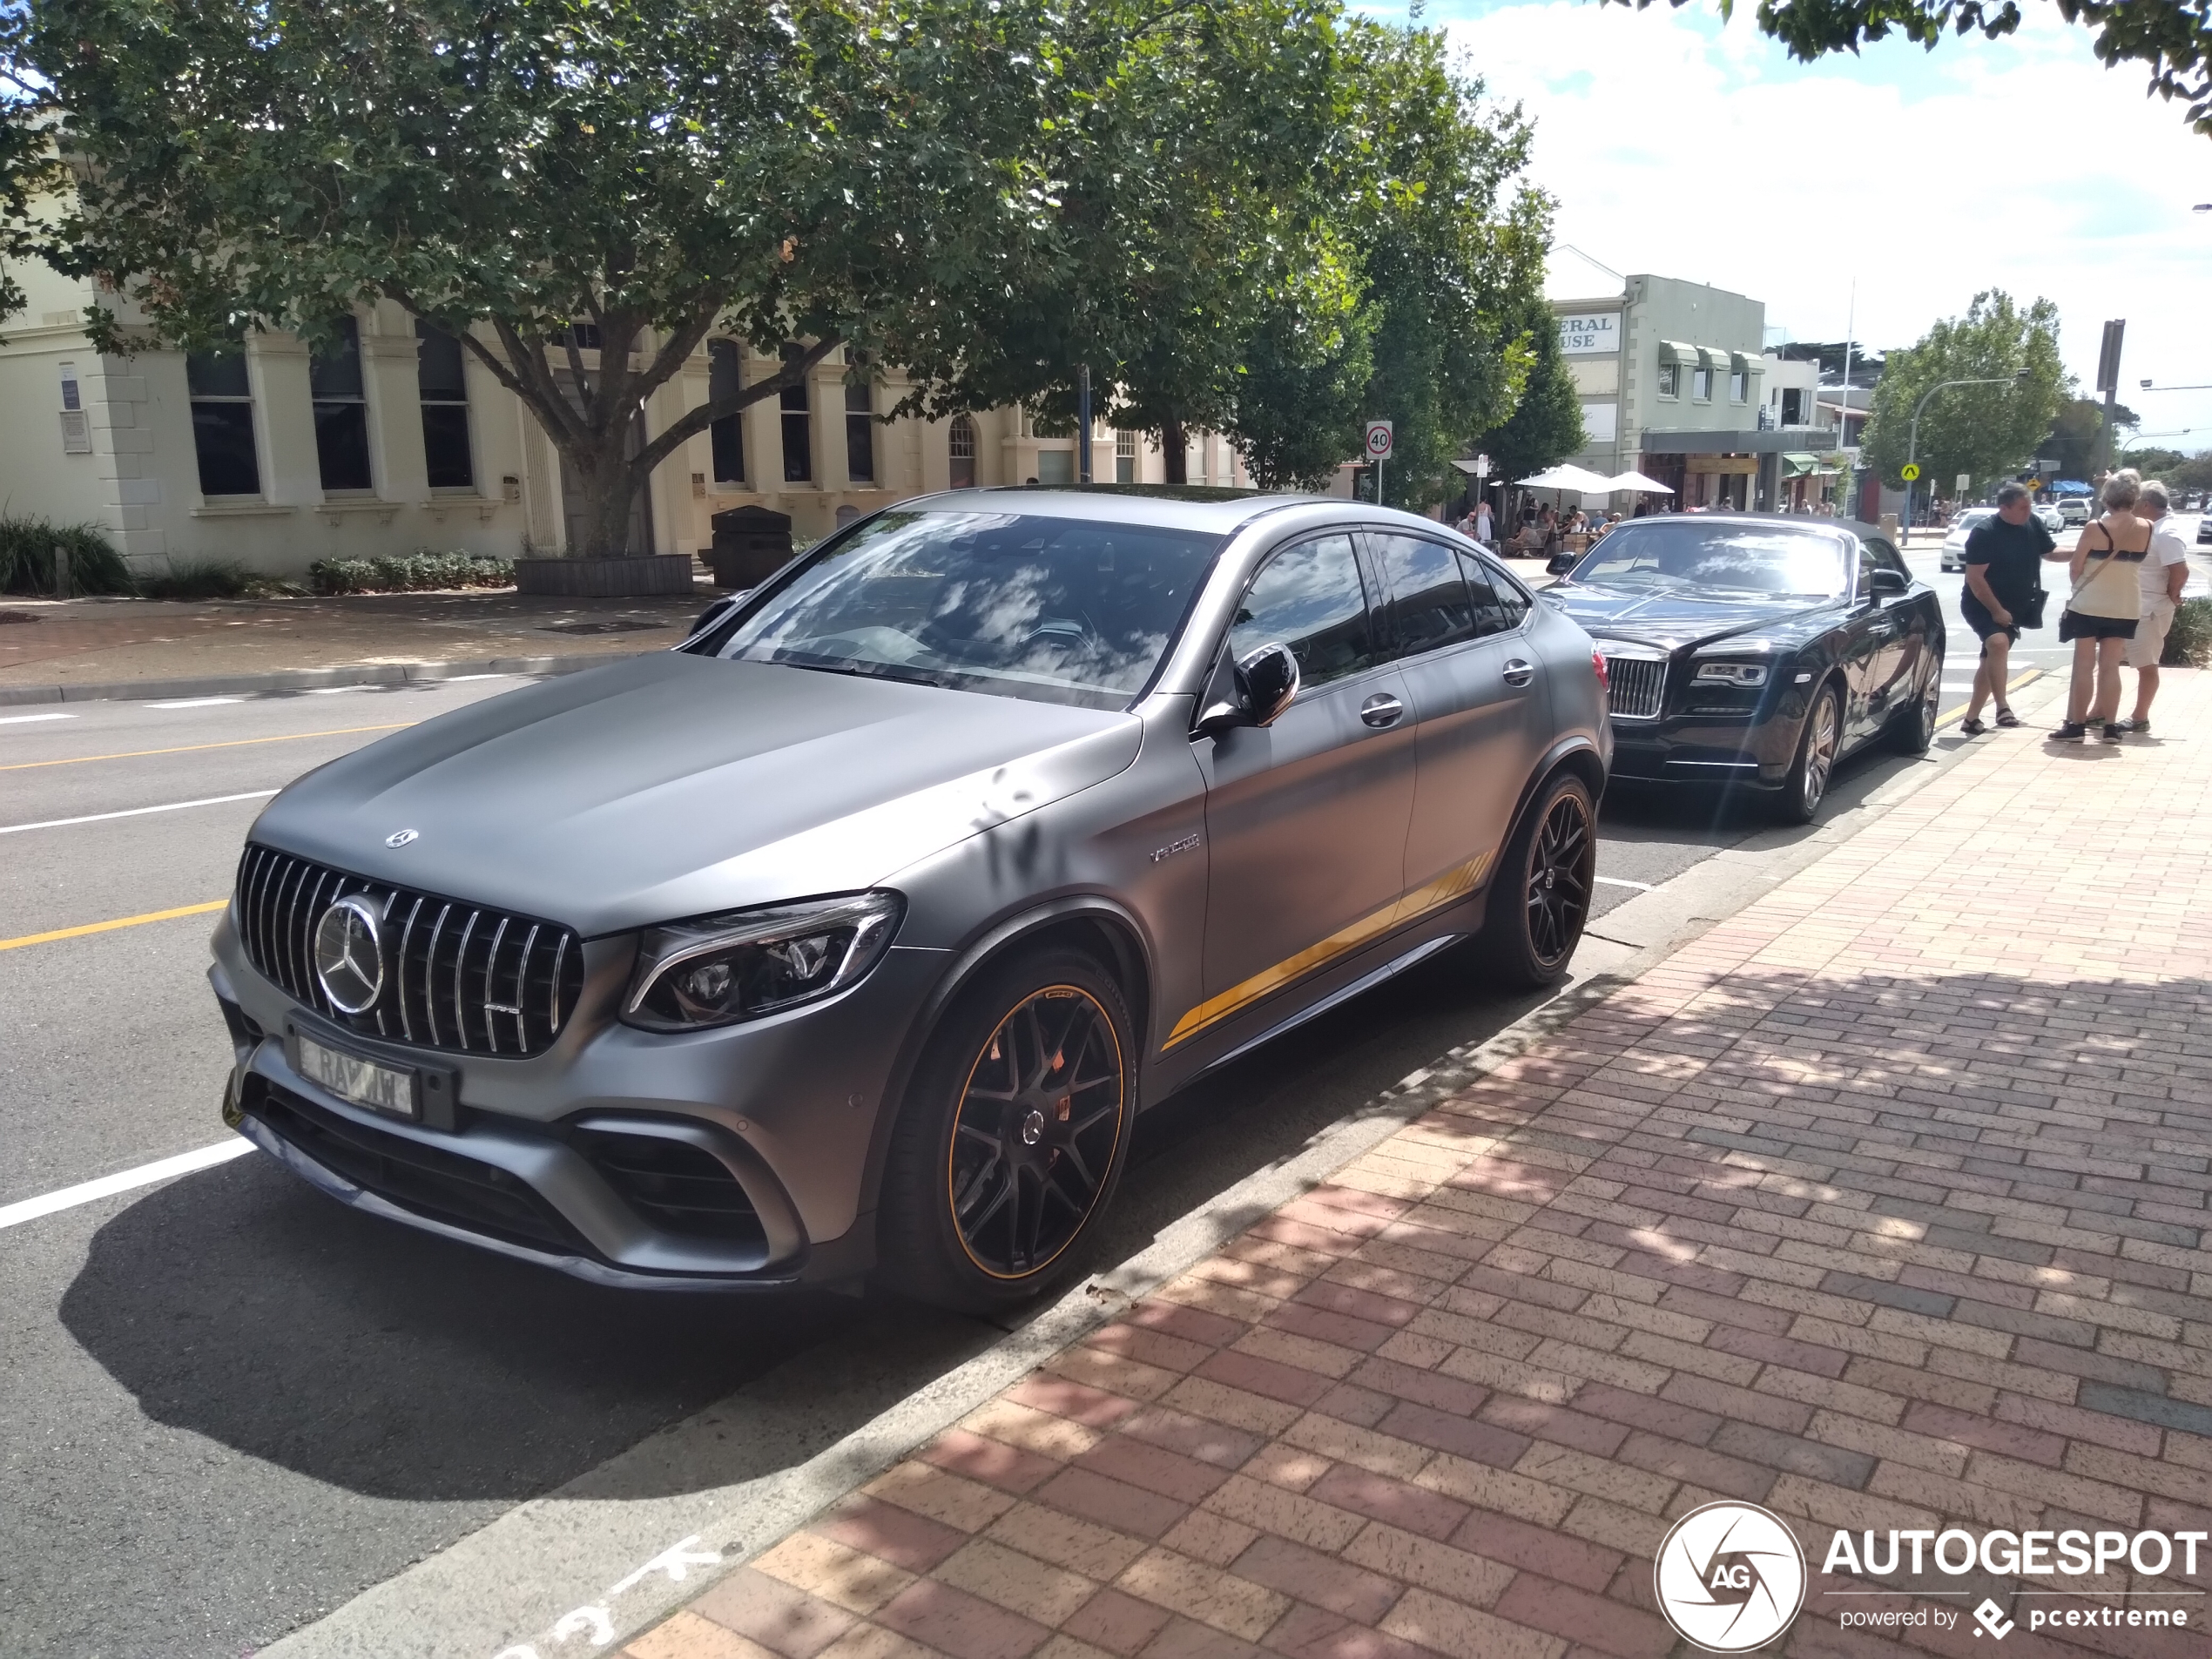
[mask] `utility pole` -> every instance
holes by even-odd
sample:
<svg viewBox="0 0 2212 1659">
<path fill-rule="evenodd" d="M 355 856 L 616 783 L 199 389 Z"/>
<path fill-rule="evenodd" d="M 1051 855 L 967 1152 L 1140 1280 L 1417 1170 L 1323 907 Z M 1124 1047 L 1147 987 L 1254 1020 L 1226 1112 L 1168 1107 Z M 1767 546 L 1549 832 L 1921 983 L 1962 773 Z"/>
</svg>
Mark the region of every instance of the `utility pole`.
<svg viewBox="0 0 2212 1659">
<path fill-rule="evenodd" d="M 1838 415 L 1837 422 L 1838 453 L 1848 448 L 1851 375 L 1855 318 L 1856 281 L 1854 277 L 1851 286 Z M 1844 501 L 1837 503 L 1839 509 L 1848 504 L 1856 472 L 1847 465 L 1844 472 Z"/>
<path fill-rule="evenodd" d="M 2099 448 L 2106 470 L 2114 465 L 2114 432 L 2116 415 L 2116 396 L 2126 320 L 2110 320 L 2104 324 L 2095 389 L 2103 394 L 2102 422 Z"/>
</svg>

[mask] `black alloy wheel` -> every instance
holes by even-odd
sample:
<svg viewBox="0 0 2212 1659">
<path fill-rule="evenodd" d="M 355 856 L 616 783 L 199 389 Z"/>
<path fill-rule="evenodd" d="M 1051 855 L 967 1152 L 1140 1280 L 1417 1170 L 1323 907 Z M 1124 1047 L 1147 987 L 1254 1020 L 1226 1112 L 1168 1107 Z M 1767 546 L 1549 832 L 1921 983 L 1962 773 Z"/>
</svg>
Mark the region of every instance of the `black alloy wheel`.
<svg viewBox="0 0 2212 1659">
<path fill-rule="evenodd" d="M 1044 1270 L 1069 1246 L 1096 1206 L 1118 1148 L 1126 1090 L 1123 1058 L 1112 1021 L 1102 1003 L 1078 986 L 1054 984 L 1029 995 L 1006 1015 L 974 1061 L 956 1114 L 947 1170 L 947 1196 L 959 1239 L 975 1266 L 996 1278 L 1015 1279 Z"/>
<path fill-rule="evenodd" d="M 988 972 L 945 1018 L 917 1070 L 888 1150 L 878 1228 L 878 1273 L 895 1287 L 923 1301 L 963 1312 L 987 1312 L 1033 1297 L 1074 1263 L 1092 1223 L 1105 1207 L 1125 1158 L 1135 1102 L 1131 1025 L 1117 986 L 1092 957 L 1069 948 L 1047 948 Z"/>
<path fill-rule="evenodd" d="M 1804 722 L 1797 756 L 1784 791 L 1782 805 L 1784 818 L 1801 825 L 1812 822 L 1825 795 L 1842 744 L 1842 714 L 1839 693 L 1832 682 L 1817 690 Z"/>
<path fill-rule="evenodd" d="M 1493 885 L 1484 934 L 1484 954 L 1502 982 L 1519 988 L 1538 988 L 1555 984 L 1565 975 L 1588 917 L 1595 861 L 1595 806 L 1588 789 L 1579 779 L 1564 772 L 1552 779 L 1515 832 Z"/>
</svg>

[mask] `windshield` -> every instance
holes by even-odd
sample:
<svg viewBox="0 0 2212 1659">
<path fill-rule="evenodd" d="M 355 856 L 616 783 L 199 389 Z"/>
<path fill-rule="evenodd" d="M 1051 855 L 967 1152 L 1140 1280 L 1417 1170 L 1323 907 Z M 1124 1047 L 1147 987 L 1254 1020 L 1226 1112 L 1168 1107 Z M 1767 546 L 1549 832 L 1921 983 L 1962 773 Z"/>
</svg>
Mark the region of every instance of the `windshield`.
<svg viewBox="0 0 2212 1659">
<path fill-rule="evenodd" d="M 1146 686 L 1204 577 L 1222 536 L 1186 530 L 1005 512 L 918 510 L 883 513 L 805 565 L 718 644 L 723 658 L 883 678 L 1039 700 L 1118 709 Z"/>
<path fill-rule="evenodd" d="M 1835 536 L 1777 525 L 1710 523 L 1683 517 L 1640 521 L 1621 526 L 1598 543 L 1568 576 L 1571 583 L 1671 594 L 1811 599 L 1836 597 L 1847 591 L 1849 575 L 1842 543 Z"/>
</svg>

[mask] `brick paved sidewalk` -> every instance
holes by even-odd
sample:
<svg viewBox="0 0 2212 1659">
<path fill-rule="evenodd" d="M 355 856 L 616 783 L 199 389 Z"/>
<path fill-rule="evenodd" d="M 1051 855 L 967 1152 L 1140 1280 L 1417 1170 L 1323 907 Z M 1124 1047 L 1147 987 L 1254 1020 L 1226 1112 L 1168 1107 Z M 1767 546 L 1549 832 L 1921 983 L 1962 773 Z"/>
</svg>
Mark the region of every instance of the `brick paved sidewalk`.
<svg viewBox="0 0 2212 1659">
<path fill-rule="evenodd" d="M 1671 1517 L 1722 1495 L 1758 1501 L 1791 1518 L 1816 1570 L 1806 1609 L 1780 1647 L 1794 1654 L 2202 1655 L 2204 1636 L 2145 1629 L 2030 1631 L 2029 1611 L 2101 1605 L 2047 1592 L 2082 1581 L 1925 1578 L 1955 1614 L 1993 1593 L 2019 1624 L 1998 1649 L 1966 1619 L 1888 1638 L 1838 1625 L 1838 1586 L 1817 1573 L 1831 1527 L 2212 1529 L 2212 675 L 2172 672 L 2159 707 L 2160 743 L 2063 748 L 2031 730 L 1996 736 L 1836 852 L 1300 1198 L 628 1644 L 634 1659 L 1282 1655 L 1288 1659 L 1556 1659 L 1688 1652 L 1653 1610 L 1652 1554 Z M 2131 1580 L 2118 1568 L 2095 1585 L 2171 1593 L 2202 1581 Z"/>
</svg>

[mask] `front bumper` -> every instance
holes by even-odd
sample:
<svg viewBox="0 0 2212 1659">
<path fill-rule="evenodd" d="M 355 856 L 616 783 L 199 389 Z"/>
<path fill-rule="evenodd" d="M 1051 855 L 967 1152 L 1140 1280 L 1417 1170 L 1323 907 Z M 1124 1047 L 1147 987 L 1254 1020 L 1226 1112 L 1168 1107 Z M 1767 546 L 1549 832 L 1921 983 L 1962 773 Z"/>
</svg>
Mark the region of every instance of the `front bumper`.
<svg viewBox="0 0 2212 1659">
<path fill-rule="evenodd" d="M 896 948 L 845 995 L 773 1020 L 669 1037 L 618 1025 L 610 1013 L 629 972 L 628 941 L 592 947 L 583 1004 L 550 1050 L 526 1060 L 366 1041 L 299 1007 L 248 964 L 226 921 L 217 931 L 212 981 L 238 1061 L 225 1101 L 226 1121 L 320 1191 L 367 1212 L 600 1284 L 655 1288 L 743 1290 L 850 1278 L 873 1264 L 873 1225 L 862 1209 L 867 1162 L 905 1037 L 947 960 L 941 952 Z M 334 1096 L 297 1069 L 294 1034 L 303 1031 L 333 1048 L 443 1077 L 444 1089 L 426 1089 L 421 1122 L 385 1114 Z"/>
<path fill-rule="evenodd" d="M 1802 713 L 1791 719 L 1785 710 L 1778 709 L 1751 718 L 1672 717 L 1652 721 L 1615 722 L 1613 776 L 1627 780 L 1778 788 L 1785 782 L 1793 762 Z"/>
</svg>

